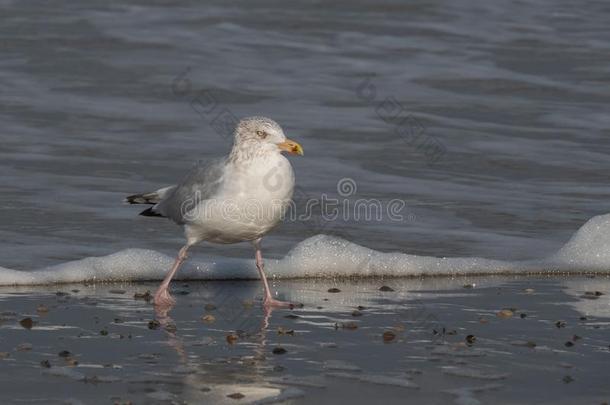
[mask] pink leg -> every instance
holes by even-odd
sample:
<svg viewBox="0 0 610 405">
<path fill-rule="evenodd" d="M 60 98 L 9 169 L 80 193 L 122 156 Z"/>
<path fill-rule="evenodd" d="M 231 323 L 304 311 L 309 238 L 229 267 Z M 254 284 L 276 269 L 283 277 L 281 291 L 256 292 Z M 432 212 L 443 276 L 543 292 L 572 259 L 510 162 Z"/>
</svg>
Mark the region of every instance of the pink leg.
<svg viewBox="0 0 610 405">
<path fill-rule="evenodd" d="M 255 255 L 256 261 L 256 265 L 263 283 L 265 297 L 264 295 L 263 304 L 265 308 L 278 307 L 288 307 L 290 308 L 303 306 L 300 304 L 296 304 L 294 303 L 277 300 L 273 298 L 271 292 L 264 270 L 264 266 L 260 244 L 260 239 L 253 242 L 256 251 Z"/>
<path fill-rule="evenodd" d="M 186 245 L 181 248 L 175 262 L 170 271 L 169 271 L 157 290 L 154 296 L 154 305 L 159 308 L 167 308 L 173 306 L 175 303 L 175 299 L 169 294 L 168 288 L 172 278 L 186 259 L 187 257 L 187 251 L 190 245 Z"/>
</svg>

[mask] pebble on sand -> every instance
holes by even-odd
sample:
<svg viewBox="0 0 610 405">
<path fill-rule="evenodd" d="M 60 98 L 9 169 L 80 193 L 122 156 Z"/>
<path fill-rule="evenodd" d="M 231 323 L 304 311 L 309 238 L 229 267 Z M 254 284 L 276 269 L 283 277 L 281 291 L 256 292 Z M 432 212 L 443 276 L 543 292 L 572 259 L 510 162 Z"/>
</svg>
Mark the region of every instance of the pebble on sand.
<svg viewBox="0 0 610 405">
<path fill-rule="evenodd" d="M 37 306 L 36 311 L 39 313 L 48 313 L 49 311 L 48 307 L 42 304 L 41 304 Z"/>
<path fill-rule="evenodd" d="M 156 320 L 152 320 L 148 322 L 148 328 L 152 330 L 155 330 L 159 328 L 161 324 L 160 323 L 160 322 Z"/>
<path fill-rule="evenodd" d="M 34 322 L 31 317 L 27 317 L 20 320 L 19 323 L 22 327 L 29 330 L 30 328 L 31 330 L 34 325 Z"/>
<path fill-rule="evenodd" d="M 278 330 L 278 334 L 281 335 L 294 335 L 294 330 L 292 329 L 287 329 L 283 327 L 279 327 Z"/>
<path fill-rule="evenodd" d="M 282 347 L 278 346 L 279 347 L 275 347 L 272 351 L 272 353 L 278 355 L 284 354 L 288 351 Z"/>
<path fill-rule="evenodd" d="M 394 291 L 394 289 L 388 286 L 384 285 L 379 288 L 379 291 L 386 292 L 390 292 Z"/>
<path fill-rule="evenodd" d="M 233 344 L 238 341 L 238 336 L 235 334 L 230 334 L 226 336 L 226 340 L 228 344 L 232 345 Z"/>
<path fill-rule="evenodd" d="M 244 394 L 237 392 L 236 393 L 228 394 L 227 397 L 238 400 L 244 398 L 245 396 Z"/>
<path fill-rule="evenodd" d="M 605 294 L 599 291 L 586 291 L 581 297 L 581 298 L 590 299 L 597 299 L 603 295 Z"/>
<path fill-rule="evenodd" d="M 215 322 L 216 319 L 215 316 L 211 315 L 212 314 L 207 314 L 202 317 L 202 321 L 206 323 L 211 323 Z"/>
<path fill-rule="evenodd" d="M 142 293 L 137 293 L 137 291 L 134 295 L 134 299 L 137 300 L 144 300 L 148 302 L 148 301 L 152 300 L 152 295 L 150 291 L 148 289 L 146 292 Z"/>
<path fill-rule="evenodd" d="M 383 338 L 384 343 L 389 343 L 393 341 L 396 337 L 396 334 L 392 331 L 385 331 L 382 336 Z"/>
<path fill-rule="evenodd" d="M 330 293 L 338 293 L 342 291 L 338 288 L 331 288 L 327 290 Z"/>
<path fill-rule="evenodd" d="M 514 312 L 512 310 L 508 309 L 503 309 L 497 313 L 497 317 L 504 319 L 506 319 L 511 318 L 514 314 Z"/>
</svg>

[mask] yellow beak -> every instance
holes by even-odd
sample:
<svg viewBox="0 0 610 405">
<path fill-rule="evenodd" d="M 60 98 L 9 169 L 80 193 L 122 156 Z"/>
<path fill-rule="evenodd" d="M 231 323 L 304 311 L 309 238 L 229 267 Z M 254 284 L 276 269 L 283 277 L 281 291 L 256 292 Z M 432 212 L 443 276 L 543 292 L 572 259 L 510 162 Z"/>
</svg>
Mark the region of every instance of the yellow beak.
<svg viewBox="0 0 610 405">
<path fill-rule="evenodd" d="M 282 150 L 294 155 L 302 155 L 304 154 L 302 146 L 298 143 L 292 140 L 288 139 L 287 140 L 276 145 Z"/>
</svg>

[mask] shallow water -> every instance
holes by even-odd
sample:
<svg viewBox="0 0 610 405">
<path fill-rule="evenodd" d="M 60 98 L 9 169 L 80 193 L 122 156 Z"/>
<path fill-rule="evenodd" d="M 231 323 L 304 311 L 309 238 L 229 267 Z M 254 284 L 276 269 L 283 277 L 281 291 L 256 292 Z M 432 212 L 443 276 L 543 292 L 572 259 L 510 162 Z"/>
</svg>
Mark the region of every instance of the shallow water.
<svg viewBox="0 0 610 405">
<path fill-rule="evenodd" d="M 490 403 L 601 403 L 609 398 L 608 376 L 610 312 L 604 295 L 596 298 L 585 292 L 610 293 L 610 280 L 605 277 L 547 277 L 489 277 L 422 279 L 376 279 L 337 282 L 317 280 L 276 282 L 274 286 L 282 297 L 304 303 L 303 309 L 262 311 L 258 282 L 201 282 L 177 283 L 173 288 L 179 302 L 168 318 L 154 314 L 150 304 L 133 296 L 155 287 L 151 284 L 78 284 L 50 287 L 0 288 L 2 309 L 0 365 L 4 371 L 0 380 L 0 397 L 3 403 L 144 403 L 276 403 L 334 403 L 342 399 L 358 404 L 371 403 L 383 398 L 386 403 Z M 28 330 L 18 322 L 29 316 L 35 324 Z M 238 393 L 245 396 L 238 400 L 227 396 Z M 394 291 L 379 291 L 384 284 Z M 226 339 L 230 334 L 236 337 L 232 344 Z"/>
<path fill-rule="evenodd" d="M 553 252 L 590 217 L 610 211 L 608 204 L 609 103 L 607 6 L 602 2 L 588 2 L 586 7 L 565 1 L 481 5 L 475 2 L 349 3 L 320 6 L 316 1 L 288 8 L 278 1 L 203 4 L 128 1 L 119 6 L 94 1 L 84 4 L 1 1 L 0 33 L 2 54 L 0 65 L 0 169 L 1 205 L 0 254 L 2 267 L 29 269 L 132 247 L 151 248 L 173 255 L 183 240 L 179 229 L 166 221 L 137 217 L 138 208 L 121 206 L 123 196 L 176 182 L 194 161 L 224 154 L 229 146 L 227 138 L 213 129 L 211 116 L 200 116 L 189 104 L 203 90 L 236 116 L 263 114 L 279 120 L 290 136 L 302 142 L 307 155 L 292 160 L 296 169 L 300 200 L 325 194 L 337 197 L 336 183 L 343 178 L 355 179 L 358 191 L 350 198 L 404 199 L 407 203 L 404 221 L 338 221 L 330 223 L 314 219 L 281 226 L 265 243 L 266 256 L 280 257 L 305 237 L 320 233 L 334 233 L 367 247 L 424 255 L 477 256 L 501 259 L 535 258 Z M 425 129 L 425 137 L 435 138 L 447 151 L 433 164 L 416 141 L 395 134 L 396 126 L 383 120 L 376 112 L 379 102 L 394 97 Z M 251 247 L 244 245 L 201 248 L 196 254 L 252 257 Z M 374 101 L 362 97 L 357 89 L 370 74 L 377 93 Z M 171 87 L 182 73 L 191 81 L 191 87 Z"/>
</svg>

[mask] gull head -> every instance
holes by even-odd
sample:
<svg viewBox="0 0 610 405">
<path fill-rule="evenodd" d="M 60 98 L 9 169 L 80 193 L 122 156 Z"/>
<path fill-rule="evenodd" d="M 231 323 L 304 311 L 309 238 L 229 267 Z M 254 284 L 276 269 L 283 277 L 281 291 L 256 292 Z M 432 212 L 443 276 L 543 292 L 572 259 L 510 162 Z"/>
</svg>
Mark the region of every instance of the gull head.
<svg viewBox="0 0 610 405">
<path fill-rule="evenodd" d="M 235 139 L 234 148 L 256 150 L 264 152 L 280 152 L 284 151 L 290 154 L 299 155 L 303 155 L 303 149 L 300 144 L 287 138 L 282 129 L 274 120 L 264 117 L 249 117 L 241 120 L 237 125 L 235 132 Z"/>
</svg>

